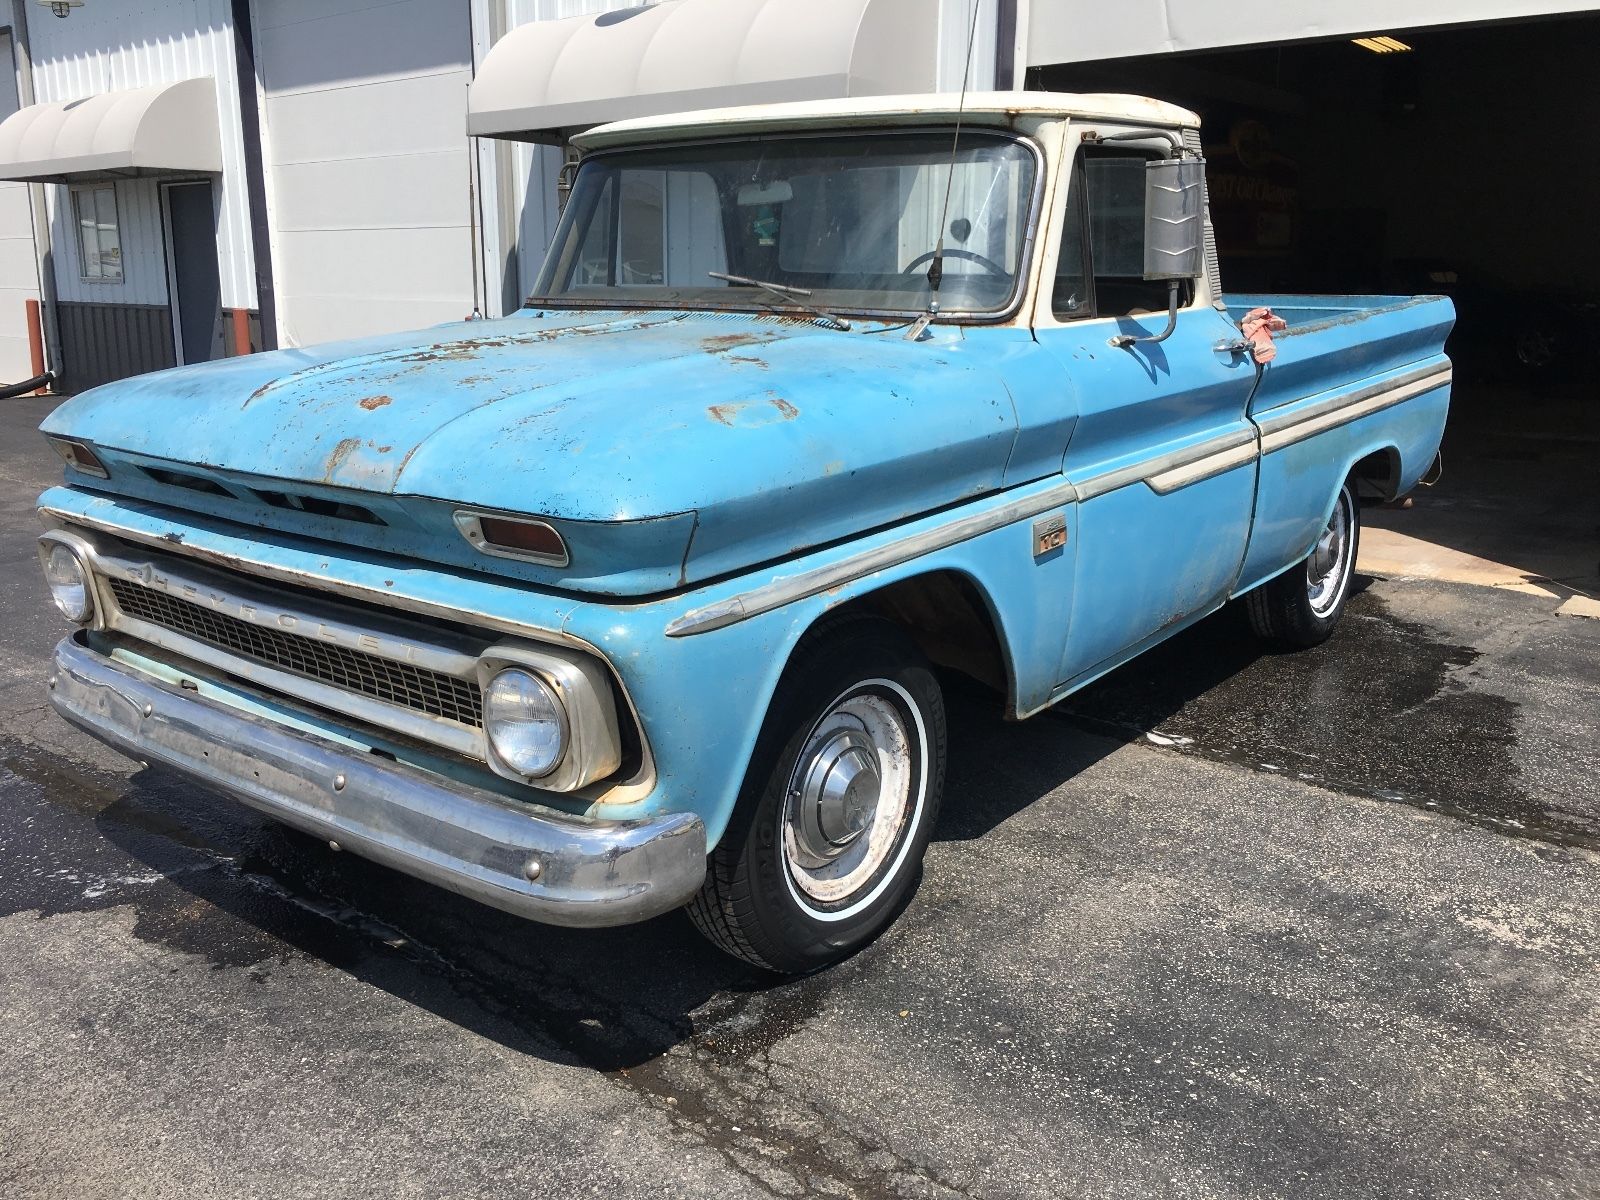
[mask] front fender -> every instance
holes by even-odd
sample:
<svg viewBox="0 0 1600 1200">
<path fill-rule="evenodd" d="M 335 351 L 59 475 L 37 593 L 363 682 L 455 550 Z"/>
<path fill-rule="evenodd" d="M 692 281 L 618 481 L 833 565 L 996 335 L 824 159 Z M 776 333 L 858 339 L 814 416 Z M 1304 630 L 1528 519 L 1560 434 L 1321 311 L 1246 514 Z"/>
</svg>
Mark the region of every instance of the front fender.
<svg viewBox="0 0 1600 1200">
<path fill-rule="evenodd" d="M 771 699 L 800 639 L 822 616 L 897 582 L 936 572 L 950 572 L 969 580 L 988 609 L 1008 668 L 1013 709 L 1026 712 L 1046 703 L 1055 682 L 1051 674 L 1066 635 L 1077 537 L 1074 505 L 1065 503 L 1037 517 L 1022 519 L 883 568 L 846 579 L 773 608 L 703 631 L 669 637 L 668 628 L 688 615 L 877 549 L 916 540 L 958 518 L 947 512 L 771 568 L 657 602 L 628 608 L 585 604 L 572 608 L 565 631 L 602 649 L 627 685 L 654 753 L 659 780 L 651 794 L 625 808 L 596 804 L 593 815 L 614 818 L 626 811 L 689 810 L 702 817 L 713 846 L 727 825 Z M 1034 520 L 1062 516 L 1066 526 L 1066 545 L 1034 557 Z M 1047 496 L 1053 484 L 1006 492 L 1003 501 L 1014 502 L 1019 492 Z M 957 511 L 964 516 L 985 506 L 967 505 Z"/>
</svg>

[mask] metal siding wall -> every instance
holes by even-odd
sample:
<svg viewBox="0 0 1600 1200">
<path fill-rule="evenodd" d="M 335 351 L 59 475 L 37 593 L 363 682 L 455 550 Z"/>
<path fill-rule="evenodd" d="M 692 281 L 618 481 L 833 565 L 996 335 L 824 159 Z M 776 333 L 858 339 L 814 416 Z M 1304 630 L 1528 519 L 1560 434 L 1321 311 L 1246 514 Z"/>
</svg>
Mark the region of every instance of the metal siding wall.
<svg viewBox="0 0 1600 1200">
<path fill-rule="evenodd" d="M 469 155 L 465 127 L 470 61 L 468 6 L 431 0 L 330 0 L 256 0 L 257 60 L 265 97 L 263 137 L 271 190 L 279 313 L 284 345 L 296 345 L 430 325 L 466 316 L 472 306 L 472 264 L 468 196 Z"/>
<path fill-rule="evenodd" d="M 123 277 L 120 281 L 83 280 L 74 214 L 68 185 L 54 185 L 46 192 L 59 301 L 92 304 L 164 305 L 168 303 L 166 264 L 158 182 L 152 179 L 118 180 L 114 185 L 118 226 L 122 249 Z"/>
<path fill-rule="evenodd" d="M 514 202 L 518 215 L 518 293 L 525 296 L 530 292 L 554 234 L 557 217 L 556 178 L 564 158 L 560 151 L 552 147 L 514 142 L 512 178 L 501 185 L 514 188 Z M 638 7 L 641 0 L 507 0 L 508 29 L 534 21 L 554 20 Z"/>
<path fill-rule="evenodd" d="M 939 23 L 937 79 L 940 91 L 960 92 L 967 59 L 969 37 L 972 43 L 970 74 L 967 80 L 969 91 L 985 91 L 995 88 L 996 39 L 998 22 L 998 0 L 939 0 L 938 19 Z M 974 4 L 978 9 L 974 33 Z"/>
<path fill-rule="evenodd" d="M 0 181 L 0 383 L 24 381 L 32 375 L 25 301 L 39 298 L 37 262 L 35 258 L 29 184 Z M 17 110 L 18 100 L 12 43 L 9 33 L 0 36 L 0 120 Z"/>
<path fill-rule="evenodd" d="M 206 76 L 215 80 L 224 169 L 219 184 L 218 247 L 223 307 L 252 309 L 256 303 L 237 82 L 229 0 L 96 0 L 72 11 L 67 19 L 44 19 L 45 9 L 32 9 L 42 17 L 29 22 L 36 99 L 40 102 L 64 102 L 117 90 Z M 127 298 L 157 296 L 166 301 L 165 265 L 151 278 L 128 279 Z M 70 263 L 56 258 L 61 299 L 90 299 L 80 294 L 75 249 Z M 154 242 L 134 244 L 124 233 L 124 257 L 162 254 L 158 215 Z M 51 202 L 53 239 L 60 254 L 60 219 L 64 189 L 55 187 Z M 104 300 L 111 285 L 95 285 L 95 300 Z M 118 186 L 119 220 L 122 212 L 127 183 Z M 136 196 L 131 202 L 144 205 L 152 196 Z M 150 226 L 140 225 L 138 237 L 148 237 Z"/>
<path fill-rule="evenodd" d="M 107 382 L 176 365 L 169 310 L 164 306 L 145 306 L 116 303 L 62 303 L 56 306 L 59 318 L 65 374 L 60 387 L 71 393 Z"/>
</svg>

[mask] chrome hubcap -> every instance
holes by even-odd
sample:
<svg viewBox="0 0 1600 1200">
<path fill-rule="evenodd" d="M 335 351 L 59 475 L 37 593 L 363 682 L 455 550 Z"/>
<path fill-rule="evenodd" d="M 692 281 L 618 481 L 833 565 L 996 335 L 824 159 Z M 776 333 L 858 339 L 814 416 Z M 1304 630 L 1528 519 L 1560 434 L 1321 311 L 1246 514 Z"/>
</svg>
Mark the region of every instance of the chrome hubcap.
<svg viewBox="0 0 1600 1200">
<path fill-rule="evenodd" d="M 798 756 L 788 784 L 782 827 L 785 867 L 802 898 L 822 905 L 843 902 L 874 880 L 895 849 L 912 807 L 912 743 L 899 708 L 884 695 L 862 690 L 838 699 L 811 730 Z"/>
<path fill-rule="evenodd" d="M 881 776 L 874 748 L 864 729 L 844 728 L 829 736 L 825 744 L 815 749 L 796 799 L 794 821 L 795 859 L 809 867 L 820 867 L 835 860 L 867 829 L 876 810 L 881 786 Z"/>
<path fill-rule="evenodd" d="M 1346 589 L 1353 564 L 1351 550 L 1353 519 L 1350 494 L 1346 489 L 1340 495 L 1328 525 L 1321 535 L 1306 564 L 1308 596 L 1312 610 L 1319 617 L 1326 617 L 1337 607 Z"/>
</svg>

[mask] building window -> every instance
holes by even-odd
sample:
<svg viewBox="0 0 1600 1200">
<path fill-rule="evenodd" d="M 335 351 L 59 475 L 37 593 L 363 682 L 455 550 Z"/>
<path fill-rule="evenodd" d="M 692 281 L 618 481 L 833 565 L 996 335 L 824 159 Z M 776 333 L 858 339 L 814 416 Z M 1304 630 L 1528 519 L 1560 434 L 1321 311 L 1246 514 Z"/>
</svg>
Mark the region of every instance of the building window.
<svg viewBox="0 0 1600 1200">
<path fill-rule="evenodd" d="M 75 189 L 72 194 L 78 233 L 78 244 L 81 278 L 90 281 L 120 281 L 123 277 L 122 257 L 117 219 L 114 187 L 108 186 Z"/>
</svg>

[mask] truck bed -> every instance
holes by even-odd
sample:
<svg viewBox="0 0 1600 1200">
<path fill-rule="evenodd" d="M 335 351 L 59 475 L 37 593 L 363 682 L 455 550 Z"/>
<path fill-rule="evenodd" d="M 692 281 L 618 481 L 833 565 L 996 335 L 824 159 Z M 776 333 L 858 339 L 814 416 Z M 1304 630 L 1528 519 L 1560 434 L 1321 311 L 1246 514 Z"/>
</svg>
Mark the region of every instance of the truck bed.
<svg viewBox="0 0 1600 1200">
<path fill-rule="evenodd" d="M 1252 309 L 1265 306 L 1288 322 L 1290 328 L 1278 334 L 1279 338 L 1319 330 L 1331 325 L 1376 316 L 1438 301 L 1442 297 L 1426 296 L 1278 294 L 1242 294 L 1228 293 L 1223 298 L 1229 317 L 1237 324 Z"/>
</svg>

